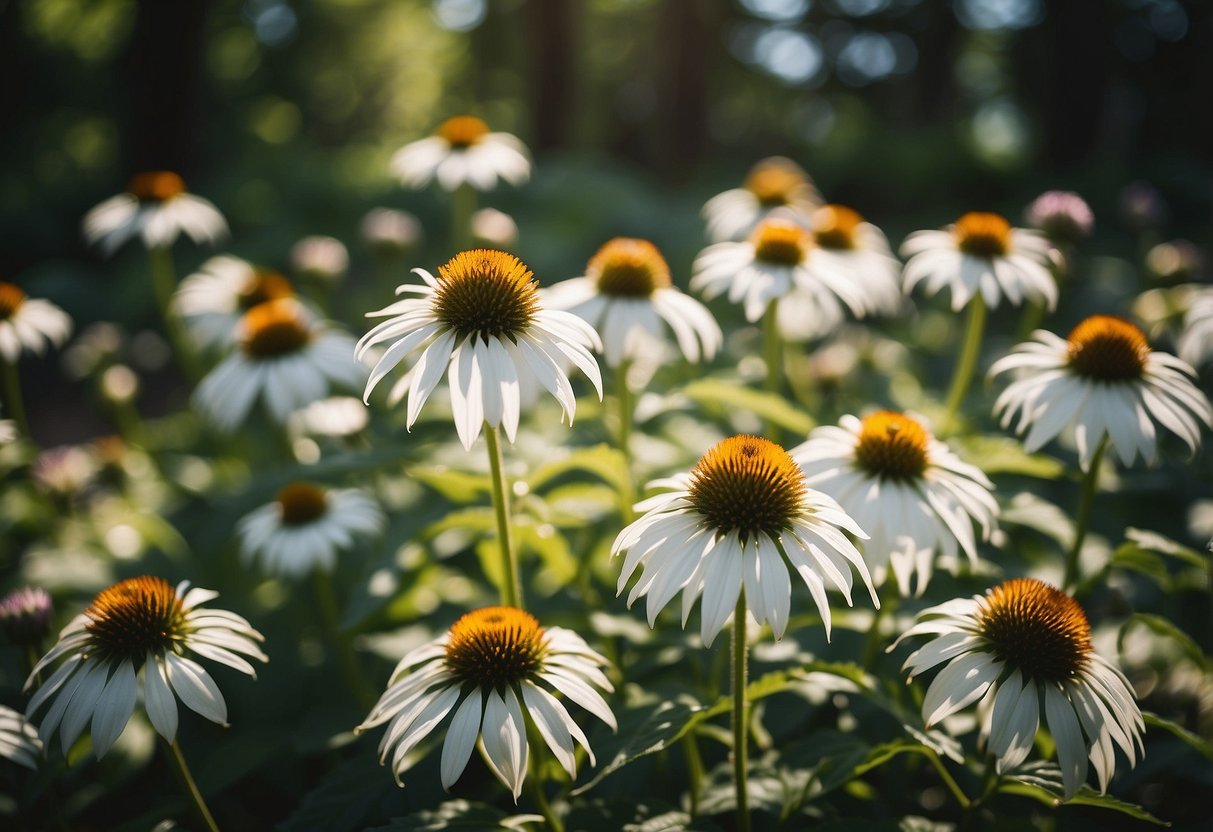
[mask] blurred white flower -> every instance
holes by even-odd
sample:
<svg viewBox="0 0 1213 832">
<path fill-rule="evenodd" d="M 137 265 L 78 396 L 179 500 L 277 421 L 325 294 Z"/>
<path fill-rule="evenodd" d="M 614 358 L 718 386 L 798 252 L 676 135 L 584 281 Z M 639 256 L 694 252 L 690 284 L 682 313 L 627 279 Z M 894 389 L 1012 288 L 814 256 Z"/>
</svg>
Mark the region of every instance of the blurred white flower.
<svg viewBox="0 0 1213 832">
<path fill-rule="evenodd" d="M 292 267 L 296 274 L 326 281 L 334 281 L 346 274 L 349 267 L 349 255 L 346 246 L 338 239 L 328 236 L 308 236 L 297 241 L 292 248 L 290 256 Z"/>
<path fill-rule="evenodd" d="M 0 282 L 0 358 L 11 364 L 16 363 L 22 352 L 27 350 L 38 355 L 43 354 L 49 345 L 60 346 L 66 341 L 72 330 L 72 321 L 65 311 L 47 300 L 29 298 L 21 288 L 11 283 Z"/>
<path fill-rule="evenodd" d="M 343 438 L 355 435 L 365 429 L 369 421 L 368 407 L 358 397 L 344 396 L 337 396 L 316 401 L 293 413 L 288 420 L 288 425 L 294 434 L 336 437 Z"/>
<path fill-rule="evenodd" d="M 1181 358 L 1193 367 L 1200 366 L 1213 359 L 1213 287 L 1202 287 L 1196 291 L 1183 318 L 1183 328 L 1178 341 L 1178 351 Z"/>
<path fill-rule="evenodd" d="M 1079 194 L 1067 191 L 1048 191 L 1037 197 L 1025 210 L 1025 220 L 1030 227 L 1040 230 L 1052 241 L 1061 244 L 1074 244 L 1090 236 L 1094 232 L 1095 219 L 1091 208 Z"/>
<path fill-rule="evenodd" d="M 234 342 L 238 323 L 243 314 L 255 306 L 272 300 L 295 297 L 294 287 L 289 280 L 276 271 L 257 268 L 246 261 L 232 256 L 223 255 L 210 258 L 194 273 L 182 280 L 172 299 L 171 309 L 183 319 L 192 338 L 203 348 L 226 348 Z"/>
<path fill-rule="evenodd" d="M 706 223 L 708 238 L 713 242 L 738 241 L 749 235 L 759 223 L 770 217 L 773 212 L 789 213 L 807 225 L 809 216 L 821 203 L 821 198 L 808 175 L 792 160 L 781 157 L 770 157 L 759 162 L 752 168 L 742 187 L 728 190 L 711 198 L 704 206 L 702 213 Z"/>
<path fill-rule="evenodd" d="M 37 731 L 24 715 L 6 706 L 0 705 L 0 757 L 31 769 L 36 770 L 43 755 L 43 744 L 38 735 Z"/>
<path fill-rule="evenodd" d="M 169 171 L 150 171 L 137 174 L 131 179 L 126 192 L 107 199 L 90 210 L 83 219 L 84 236 L 90 245 L 97 245 L 107 257 L 130 239 L 140 235 L 146 248 L 150 249 L 171 247 L 181 233 L 185 233 L 196 243 L 215 244 L 228 234 L 227 222 L 211 202 L 188 192 L 180 175 Z"/>
<path fill-rule="evenodd" d="M 517 225 L 511 216 L 494 208 L 486 207 L 475 211 L 471 217 L 471 232 L 475 244 L 491 248 L 506 249 L 513 247 L 517 242 L 519 233 Z"/>
<path fill-rule="evenodd" d="M 444 190 L 453 191 L 465 184 L 483 192 L 494 188 L 499 178 L 515 185 L 526 181 L 530 173 L 530 159 L 526 148 L 516 136 L 502 132 L 491 132 L 484 121 L 474 116 L 464 115 L 450 118 L 439 126 L 434 135 L 409 144 L 397 151 L 391 161 L 391 171 L 409 188 L 422 188 L 435 178 Z"/>
<path fill-rule="evenodd" d="M 386 253 L 404 253 L 416 245 L 422 238 L 422 227 L 420 222 L 412 213 L 380 207 L 371 210 L 364 217 L 360 226 L 362 239 L 374 250 Z"/>
</svg>

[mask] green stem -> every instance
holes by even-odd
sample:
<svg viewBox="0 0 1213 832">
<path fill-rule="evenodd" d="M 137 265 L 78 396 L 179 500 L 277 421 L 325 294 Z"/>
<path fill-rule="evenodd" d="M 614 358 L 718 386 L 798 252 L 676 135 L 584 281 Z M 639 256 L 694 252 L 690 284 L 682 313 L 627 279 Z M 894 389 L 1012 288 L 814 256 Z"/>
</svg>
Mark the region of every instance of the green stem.
<svg viewBox="0 0 1213 832">
<path fill-rule="evenodd" d="M 218 827 L 193 778 L 178 743 L 175 739 L 170 743 L 161 736 L 162 742 L 182 784 L 203 827 L 210 832 L 218 832 Z"/>
<path fill-rule="evenodd" d="M 972 380 L 979 356 L 987 317 L 987 308 L 981 294 L 976 294 L 970 302 L 970 310 L 961 355 L 955 368 L 945 407 L 945 414 L 942 424 L 943 432 L 952 432 L 957 414 Z"/>
<path fill-rule="evenodd" d="M 534 773 L 530 780 L 530 788 L 531 796 L 540 812 L 544 816 L 547 832 L 564 832 L 564 825 L 549 803 L 541 781 Z"/>
<path fill-rule="evenodd" d="M 451 194 L 452 212 L 452 219 L 451 236 L 453 248 L 457 251 L 462 251 L 471 248 L 474 240 L 471 225 L 472 217 L 477 207 L 477 192 L 467 183 L 459 185 Z"/>
<path fill-rule="evenodd" d="M 15 360 L 11 362 L 0 358 L 0 365 L 2 365 L 5 404 L 21 435 L 27 439 L 32 439 L 23 400 L 17 366 Z"/>
<path fill-rule="evenodd" d="M 769 304 L 763 318 L 762 324 L 764 361 L 766 369 L 764 389 L 770 393 L 781 394 L 783 385 L 783 342 L 779 331 L 777 314 L 778 300 L 776 299 Z M 775 423 L 768 421 L 765 428 L 766 438 L 778 442 L 778 427 Z"/>
<path fill-rule="evenodd" d="M 693 821 L 698 816 L 700 795 L 704 773 L 703 763 L 694 729 L 691 729 L 684 737 L 682 742 L 688 770 L 689 813 Z"/>
<path fill-rule="evenodd" d="M 349 638 L 341 629 L 339 623 L 337 600 L 334 593 L 332 574 L 317 569 L 312 572 L 322 628 L 329 643 L 335 649 L 347 686 L 360 707 L 369 710 L 375 703 L 376 697 L 362 673 Z"/>
<path fill-rule="evenodd" d="M 747 679 L 747 650 L 746 635 L 747 611 L 744 587 L 740 591 L 735 609 L 732 632 L 733 664 L 732 692 L 733 696 L 732 723 L 734 744 L 733 755 L 737 810 L 737 832 L 749 832 L 751 828 L 748 799 L 747 772 L 748 722 Z"/>
<path fill-rule="evenodd" d="M 1020 324 L 1019 333 L 1019 340 L 1024 341 L 1028 340 L 1033 332 L 1039 328 L 1043 320 L 1045 312 L 1045 306 L 1042 302 L 1026 301 Z"/>
<path fill-rule="evenodd" d="M 496 517 L 502 564 L 502 604 L 522 609 L 523 596 L 512 535 L 509 514 L 509 491 L 503 471 L 503 462 L 498 433 L 498 429 L 486 423 L 484 427 L 490 463 L 494 505 Z"/>
<path fill-rule="evenodd" d="M 176 272 L 170 247 L 156 247 L 148 250 L 153 287 L 166 332 L 182 372 L 191 383 L 196 383 L 201 377 L 200 367 L 183 330 L 179 319 L 173 314 L 171 306 L 173 295 L 177 286 Z"/>
<path fill-rule="evenodd" d="M 1074 542 L 1067 556 L 1062 589 L 1068 592 L 1072 591 L 1079 577 L 1079 562 L 1082 547 L 1089 528 L 1094 498 L 1097 491 L 1100 464 L 1109 442 L 1110 436 L 1106 433 L 1095 451 L 1088 469 L 1084 477 L 1076 521 Z"/>
<path fill-rule="evenodd" d="M 619 446 L 624 462 L 623 479 L 621 485 L 621 514 L 625 526 L 636 520 L 633 506 L 636 500 L 631 449 L 631 437 L 634 413 L 634 405 L 627 379 L 630 363 L 625 359 L 617 369 L 615 374 L 616 394 L 618 408 L 619 432 Z"/>
<path fill-rule="evenodd" d="M 967 832 L 975 827 L 979 819 L 978 813 L 981 807 L 997 790 L 1002 778 L 997 774 L 995 761 L 993 755 L 987 754 L 984 774 L 979 796 L 971 800 L 964 809 L 964 813 L 960 828 L 961 832 Z"/>
<path fill-rule="evenodd" d="M 957 782 L 947 770 L 937 753 L 932 749 L 927 749 L 926 756 L 946 786 L 962 809 L 968 812 L 971 802 Z"/>
<path fill-rule="evenodd" d="M 897 606 L 900 596 L 896 589 L 886 596 L 881 606 L 876 608 L 873 617 L 866 639 L 860 667 L 873 668 L 881 653 L 882 636 L 881 631 L 884 620 L 891 617 Z M 891 576 L 886 580 L 886 584 L 895 582 Z"/>
</svg>

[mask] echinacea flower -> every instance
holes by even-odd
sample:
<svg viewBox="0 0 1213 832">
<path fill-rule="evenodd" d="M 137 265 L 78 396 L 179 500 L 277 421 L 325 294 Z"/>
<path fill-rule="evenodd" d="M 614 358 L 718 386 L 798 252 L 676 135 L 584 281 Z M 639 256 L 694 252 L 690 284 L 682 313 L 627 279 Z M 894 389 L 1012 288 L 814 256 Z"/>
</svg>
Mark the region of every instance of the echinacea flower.
<svg viewBox="0 0 1213 832">
<path fill-rule="evenodd" d="M 702 213 L 706 223 L 708 236 L 713 243 L 745 239 L 758 224 L 776 212 L 790 214 L 807 224 L 809 216 L 822 202 L 812 181 L 800 166 L 785 157 L 770 157 L 759 162 L 751 169 L 742 187 L 725 191 L 711 198 L 704 206 Z"/>
<path fill-rule="evenodd" d="M 1178 340 L 1178 353 L 1183 360 L 1194 367 L 1202 365 L 1213 358 L 1213 288 L 1203 287 L 1195 293 L 1183 318 L 1183 327 Z"/>
<path fill-rule="evenodd" d="M 366 376 L 366 367 L 353 358 L 354 341 L 350 336 L 314 321 L 297 301 L 287 298 L 263 303 L 247 311 L 238 323 L 235 349 L 201 381 L 193 398 L 194 406 L 222 430 L 230 432 L 241 424 L 258 398 L 262 399 L 272 419 L 281 424 L 296 410 L 327 396 L 332 385 L 356 390 Z"/>
<path fill-rule="evenodd" d="M 925 610 L 890 650 L 904 639 L 921 635 L 936 636 L 908 657 L 903 667 L 912 677 L 946 662 L 926 691 L 922 708 L 923 719 L 929 727 L 977 701 L 983 745 L 995 756 L 1000 774 L 1018 767 L 1031 753 L 1040 723 L 1042 698 L 1045 720 L 1056 747 L 1066 799 L 1072 799 L 1087 778 L 1088 758 L 1095 768 L 1102 794 L 1115 770 L 1115 745 L 1120 747 L 1132 766 L 1144 749 L 1141 738 L 1145 726 L 1129 682 L 1116 667 L 1092 651 L 1090 626 L 1082 607 L 1071 596 L 1034 578 L 1013 579 L 970 599 L 957 599 Z"/>
<path fill-rule="evenodd" d="M 512 248 L 517 243 L 519 232 L 516 222 L 510 215 L 491 207 L 477 209 L 470 217 L 470 226 L 472 240 L 476 246 L 501 249 Z"/>
<path fill-rule="evenodd" d="M 43 670 L 64 659 L 33 695 L 26 710 L 31 715 L 49 705 L 37 729 L 44 744 L 58 731 L 65 754 L 91 720 L 93 751 L 99 760 L 121 734 L 140 699 L 154 729 L 169 742 L 174 741 L 178 725 L 177 701 L 215 723 L 227 724 L 227 704 L 208 671 L 189 654 L 216 661 L 255 678 L 255 670 L 245 657 L 267 662 L 258 644 L 263 638 L 244 618 L 229 611 L 200 607 L 219 593 L 181 583 L 175 588 L 160 577 L 145 576 L 124 580 L 100 592 L 86 609 L 64 627 L 55 646 L 38 662 L 26 684 L 27 690 Z"/>
<path fill-rule="evenodd" d="M 556 693 L 616 728 L 615 716 L 597 688 L 609 692 L 614 689 L 600 668 L 609 663 L 574 632 L 560 627 L 543 628 L 533 616 L 516 608 L 499 606 L 478 609 L 460 617 L 447 633 L 406 655 L 397 665 L 390 684 L 364 722 L 355 730 L 359 733 L 390 720 L 380 746 L 380 763 L 389 760 L 398 784 L 406 767 L 405 757 L 454 711 L 442 746 L 441 783 L 446 790 L 459 779 L 478 740 L 482 756 L 494 775 L 518 798 L 527 773 L 529 750 L 527 725 L 531 723 L 571 778 L 576 774 L 575 741 L 583 747 L 594 766 L 594 756 L 586 736 Z"/>
<path fill-rule="evenodd" d="M 422 227 L 420 221 L 410 213 L 382 207 L 371 209 L 364 217 L 360 225 L 360 232 L 363 240 L 373 251 L 384 256 L 395 256 L 405 253 L 416 245 L 422 237 Z"/>
<path fill-rule="evenodd" d="M 811 257 L 815 255 L 813 233 L 806 227 L 785 217 L 773 217 L 758 224 L 748 240 L 741 242 L 721 242 L 707 247 L 694 260 L 690 287 L 709 299 L 727 293 L 728 301 L 742 304 L 747 321 L 753 322 L 762 317 L 771 303 L 778 301 L 797 289 L 822 313 L 840 321 L 843 303 L 858 317 L 864 313 L 866 301 L 864 291 L 847 276 L 834 269 L 816 270 L 810 266 Z"/>
<path fill-rule="evenodd" d="M 1200 442 L 1200 423 L 1213 427 L 1213 408 L 1204 394 L 1193 384 L 1194 370 L 1177 357 L 1151 350 L 1144 334 L 1136 325 L 1117 317 L 1096 314 L 1080 322 L 1065 339 L 1044 330 L 1036 330 L 1031 341 L 1019 345 L 990 368 L 991 377 L 1009 371 L 1016 378 L 998 398 L 994 409 L 1005 429 L 1018 414 L 1015 432 L 1026 435 L 1025 447 L 1032 452 L 1060 434 L 1073 439 L 1079 451 L 1082 470 L 1088 470 L 1096 450 L 1106 435 L 1125 465 L 1131 465 L 1138 454 L 1149 463 L 1157 457 L 1156 422 L 1180 437 L 1194 453 Z"/>
<path fill-rule="evenodd" d="M 228 234 L 227 222 L 212 203 L 187 191 L 185 184 L 178 174 L 168 171 L 150 171 L 137 174 L 131 180 L 125 192 L 103 201 L 88 212 L 83 221 L 84 236 L 89 243 L 98 246 L 107 257 L 130 239 L 140 235 L 147 249 L 169 248 L 183 232 L 196 243 L 215 244 Z"/>
<path fill-rule="evenodd" d="M 368 408 L 359 398 L 352 396 L 335 396 L 314 402 L 292 414 L 288 421 L 288 426 L 293 434 L 342 438 L 355 436 L 367 427 L 369 420 Z"/>
<path fill-rule="evenodd" d="M 729 619 L 744 587 L 746 606 L 760 624 L 769 623 L 777 639 L 783 637 L 790 615 L 791 587 L 789 567 L 805 582 L 821 615 L 828 639 L 832 619 L 826 593 L 826 580 L 839 588 L 851 605 L 852 566 L 864 581 L 876 606 L 880 607 L 865 561 L 842 530 L 864 539 L 867 535 L 833 498 L 807 487 L 804 474 L 784 448 L 763 438 L 741 435 L 723 440 L 706 452 L 691 471 L 654 484 L 674 488 L 635 506 L 644 515 L 620 532 L 612 547 L 612 556 L 626 554 L 617 586 L 619 594 L 639 567 L 644 571 L 628 596 L 629 607 L 639 596 L 647 596 L 646 612 L 651 627 L 659 611 L 681 590 L 683 627 L 697 598 L 703 597 L 700 634 L 708 646 Z"/>
<path fill-rule="evenodd" d="M 526 181 L 530 173 L 530 159 L 526 148 L 518 138 L 508 133 L 491 131 L 482 119 L 467 114 L 445 120 L 432 136 L 410 143 L 397 151 L 391 161 L 391 171 L 407 186 L 415 189 L 424 187 L 435 178 L 444 190 L 453 191 L 465 184 L 479 191 L 492 190 L 500 179 L 516 185 Z"/>
<path fill-rule="evenodd" d="M 1025 220 L 1030 227 L 1040 230 L 1052 241 L 1063 244 L 1074 244 L 1090 236 L 1094 230 L 1095 220 L 1093 212 L 1085 200 L 1077 193 L 1066 191 L 1048 191 L 1037 197 L 1025 210 Z"/>
<path fill-rule="evenodd" d="M 296 274 L 324 281 L 334 281 L 345 275 L 349 267 L 349 256 L 347 247 L 339 240 L 331 236 L 315 235 L 300 239 L 292 247 L 290 255 L 291 264 Z"/>
<path fill-rule="evenodd" d="M 806 441 L 790 453 L 805 472 L 807 485 L 830 494 L 871 537 L 860 544 L 869 567 L 881 582 L 885 565 L 890 563 L 901 595 L 911 594 L 911 579 L 917 577 L 916 594 L 921 595 L 931 578 L 937 553 L 955 561 L 959 549 L 973 563 L 977 558 L 973 523 L 980 527 L 983 541 L 990 537 L 998 511 L 991 481 L 976 467 L 962 461 L 916 419 L 901 413 L 880 410 L 860 419 L 847 414 L 838 425 L 815 428 Z"/>
<path fill-rule="evenodd" d="M 1026 300 L 1045 305 L 1051 310 L 1057 305 L 1057 285 L 1047 266 L 1049 259 L 1049 242 L 1040 231 L 1014 228 L 1001 215 L 985 212 L 964 213 L 949 229 L 917 231 L 911 234 L 902 245 L 902 255 L 909 257 L 904 269 L 904 290 L 907 294 L 922 281 L 928 295 L 935 295 L 946 287 L 950 289 L 952 311 L 958 311 L 967 306 L 973 297 L 979 294 L 988 308 L 995 309 L 1004 298 L 1016 307 Z"/>
<path fill-rule="evenodd" d="M 673 287 L 668 264 L 655 245 L 645 239 L 615 238 L 603 245 L 587 264 L 585 275 L 558 283 L 542 292 L 548 307 L 567 310 L 584 319 L 601 334 L 607 365 L 614 367 L 640 357 L 663 342 L 663 323 L 673 332 L 679 347 L 687 361 L 696 362 L 701 358 L 710 359 L 721 346 L 723 336 L 711 313 L 700 303 Z"/>
<path fill-rule="evenodd" d="M 0 598 L 0 632 L 9 643 L 21 646 L 39 646 L 50 630 L 53 609 L 50 595 L 43 588 L 26 586 L 12 591 Z"/>
<path fill-rule="evenodd" d="M 243 259 L 225 255 L 210 258 L 202 264 L 198 271 L 186 277 L 174 294 L 171 309 L 183 319 L 190 334 L 202 348 L 225 348 L 234 342 L 238 324 L 244 313 L 256 306 L 272 300 L 296 297 L 292 282 L 276 271 L 256 267 Z"/>
<path fill-rule="evenodd" d="M 37 731 L 24 715 L 4 705 L 0 705 L 0 757 L 34 770 L 38 768 L 38 762 L 43 754 L 43 744 L 38 735 Z"/>
<path fill-rule="evenodd" d="M 297 579 L 318 569 L 326 573 L 334 571 L 338 554 L 354 545 L 356 538 L 374 536 L 382 530 L 385 522 L 384 514 L 372 497 L 356 489 L 326 489 L 309 482 L 294 482 L 282 488 L 274 501 L 260 507 L 241 519 L 237 527 L 244 562 L 257 561 L 267 574 Z"/>
<path fill-rule="evenodd" d="M 529 373 L 557 399 L 571 424 L 576 403 L 565 365 L 571 361 L 591 380 L 601 398 L 601 373 L 589 349 L 602 349 L 596 332 L 580 318 L 562 310 L 544 309 L 532 272 L 518 258 L 500 251 L 481 249 L 461 252 L 441 267 L 437 278 L 422 268 L 412 270 L 425 281 L 420 285 L 406 284 L 397 288 L 397 293 L 417 295 L 367 315 L 388 318 L 365 334 L 357 344 L 360 359 L 376 344 L 391 341 L 372 371 L 365 390 L 364 401 L 379 381 L 410 354 L 421 351 L 412 368 L 408 390 L 407 425 L 411 426 L 443 375 L 447 375 L 455 424 L 461 443 L 469 450 L 487 423 L 492 429 L 502 425 L 510 442 L 514 440 L 520 416 L 519 373 Z"/>
<path fill-rule="evenodd" d="M 24 350 L 39 355 L 43 354 L 49 345 L 61 346 L 69 336 L 72 328 L 71 318 L 61 308 L 44 299 L 29 298 L 21 288 L 11 283 L 0 282 L 0 358 L 11 364 L 15 364 Z"/>
</svg>

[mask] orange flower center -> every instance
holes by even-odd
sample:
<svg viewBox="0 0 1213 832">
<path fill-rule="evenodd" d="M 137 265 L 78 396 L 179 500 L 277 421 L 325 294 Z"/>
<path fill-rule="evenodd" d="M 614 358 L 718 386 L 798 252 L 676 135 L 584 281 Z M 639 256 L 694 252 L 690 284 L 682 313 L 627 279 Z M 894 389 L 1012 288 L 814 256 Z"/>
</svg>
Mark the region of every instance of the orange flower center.
<svg viewBox="0 0 1213 832">
<path fill-rule="evenodd" d="M 486 249 L 477 249 L 458 253 L 447 263 L 439 268 L 438 287 L 434 294 L 434 308 L 438 319 L 455 331 L 460 338 L 468 336 L 515 338 L 529 328 L 540 308 L 536 282 L 530 269 L 517 258 L 504 252 Z"/>
<path fill-rule="evenodd" d="M 1063 682 L 1084 668 L 1092 651 L 1090 626 L 1082 608 L 1071 596 L 1037 579 L 1021 578 L 1003 583 L 989 591 L 982 602 L 977 618 L 979 634 L 990 643 L 998 657 L 1030 678 L 1047 682 Z"/>
<path fill-rule="evenodd" d="M 1000 215 L 987 212 L 970 212 L 963 215 L 953 226 L 953 230 L 959 250 L 974 257 L 991 258 L 1004 256 L 1010 251 L 1011 227 L 1008 221 Z"/>
<path fill-rule="evenodd" d="M 863 419 L 855 451 L 858 464 L 866 471 L 876 476 L 902 480 L 916 479 L 922 476 L 928 465 L 928 445 L 931 437 L 928 431 L 917 421 L 900 413 L 879 410 Z"/>
<path fill-rule="evenodd" d="M 278 492 L 277 499 L 282 523 L 287 526 L 295 526 L 304 525 L 317 519 L 326 513 L 328 506 L 327 494 L 325 490 L 313 484 L 304 482 L 297 482 L 286 485 Z"/>
<path fill-rule="evenodd" d="M 149 171 L 139 173 L 132 177 L 127 187 L 127 191 L 142 201 L 165 201 L 181 195 L 186 192 L 185 184 L 179 175 L 170 171 Z"/>
<path fill-rule="evenodd" d="M 289 299 L 278 299 L 250 308 L 242 318 L 243 337 L 241 345 L 246 356 L 256 359 L 269 359 L 299 351 L 311 341 L 312 334 L 297 304 Z"/>
<path fill-rule="evenodd" d="M 499 689 L 516 684 L 531 677 L 541 668 L 548 646 L 544 630 L 533 616 L 519 609 L 505 606 L 495 606 L 475 610 L 460 617 L 450 629 L 445 650 L 445 660 L 448 668 L 462 683 Z"/>
<path fill-rule="evenodd" d="M 806 229 L 794 223 L 783 220 L 768 220 L 758 225 L 751 238 L 757 260 L 768 264 L 784 266 L 793 266 L 801 264 L 812 244 L 812 237 Z"/>
<path fill-rule="evenodd" d="M 646 240 L 620 237 L 609 241 L 600 248 L 587 264 L 587 275 L 596 282 L 599 292 L 606 295 L 629 297 L 648 298 L 656 289 L 669 287 L 672 283 L 669 266 L 655 245 Z"/>
<path fill-rule="evenodd" d="M 294 296 L 293 287 L 289 280 L 277 272 L 269 270 L 256 269 L 249 277 L 240 291 L 238 302 L 239 308 L 245 311 L 263 303 L 282 298 L 290 298 Z"/>
<path fill-rule="evenodd" d="M 0 282 L 0 320 L 7 320 L 12 318 L 24 302 L 27 296 L 21 288 L 13 284 L 5 282 Z"/>
<path fill-rule="evenodd" d="M 828 204 L 814 212 L 812 219 L 812 228 L 816 244 L 825 249 L 851 250 L 856 248 L 856 232 L 863 219 L 856 211 L 845 206 L 834 204 Z"/>
<path fill-rule="evenodd" d="M 754 194 L 762 206 L 767 208 L 789 205 L 801 198 L 809 185 L 808 177 L 797 164 L 788 159 L 780 157 L 772 157 L 761 161 L 752 168 L 743 185 L 744 188 Z"/>
<path fill-rule="evenodd" d="M 448 142 L 452 148 L 462 149 L 477 144 L 489 131 L 487 124 L 481 119 L 474 116 L 463 115 L 450 118 L 443 122 L 437 129 L 436 134 Z"/>
<path fill-rule="evenodd" d="M 1146 337 L 1140 328 L 1121 318 L 1104 315 L 1094 315 L 1082 321 L 1071 332 L 1068 338 L 1069 358 L 1071 367 L 1080 375 L 1099 381 L 1127 381 L 1141 377 L 1150 351 Z"/>
<path fill-rule="evenodd" d="M 125 580 L 100 592 L 84 612 L 90 620 L 85 626 L 91 635 L 90 651 L 95 650 L 102 658 L 129 659 L 138 663 L 151 653 L 170 648 L 175 640 L 181 637 L 185 614 L 173 587 L 160 577 L 144 576 Z"/>
<path fill-rule="evenodd" d="M 799 515 L 807 489 L 803 473 L 782 446 L 765 439 L 748 435 L 738 435 L 722 441 L 705 453 L 691 472 L 690 500 L 698 512 L 721 534 L 738 530 L 743 540 L 762 534 L 773 535 L 789 527 L 795 517 Z"/>
</svg>

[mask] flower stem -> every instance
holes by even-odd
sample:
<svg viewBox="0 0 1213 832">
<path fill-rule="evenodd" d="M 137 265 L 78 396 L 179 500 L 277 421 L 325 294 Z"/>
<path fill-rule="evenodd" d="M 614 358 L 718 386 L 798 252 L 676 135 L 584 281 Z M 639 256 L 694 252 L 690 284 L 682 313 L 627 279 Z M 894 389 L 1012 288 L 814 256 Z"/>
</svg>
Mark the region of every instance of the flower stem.
<svg viewBox="0 0 1213 832">
<path fill-rule="evenodd" d="M 778 299 L 770 302 L 764 314 L 762 323 L 764 360 L 766 371 L 764 390 L 779 395 L 782 391 L 783 343 L 779 330 L 777 314 Z M 766 426 L 766 438 L 777 442 L 778 426 L 769 420 Z"/>
<path fill-rule="evenodd" d="M 957 782 L 948 771 L 937 753 L 932 749 L 927 749 L 926 754 L 928 760 L 937 771 L 945 785 L 963 810 L 968 811 L 971 802 Z"/>
<path fill-rule="evenodd" d="M 313 575 L 322 628 L 328 641 L 336 651 L 347 686 L 360 707 L 368 710 L 374 705 L 376 697 L 362 673 L 348 636 L 341 630 L 339 623 L 337 601 L 333 590 L 332 575 L 316 568 Z"/>
<path fill-rule="evenodd" d="M 987 308 L 982 295 L 978 294 L 972 297 L 961 354 L 955 369 L 945 407 L 945 415 L 942 422 L 943 432 L 951 432 L 954 428 L 957 414 L 972 380 L 979 356 L 987 317 Z"/>
<path fill-rule="evenodd" d="M 737 811 L 737 832 L 749 832 L 751 828 L 748 799 L 747 770 L 748 722 L 749 718 L 747 695 L 747 649 L 746 636 L 747 610 L 744 587 L 740 591 L 734 614 L 732 633 L 733 661 L 732 691 L 733 695 L 732 722 L 734 744 L 733 756 Z"/>
<path fill-rule="evenodd" d="M 694 729 L 691 729 L 684 737 L 681 743 L 684 749 L 688 772 L 689 813 L 693 821 L 699 813 L 699 798 L 702 788 L 702 783 L 704 774 L 702 758 Z"/>
<path fill-rule="evenodd" d="M 1063 591 L 1072 592 L 1079 577 L 1079 563 L 1081 550 L 1089 528 L 1094 498 L 1097 491 L 1100 464 L 1109 442 L 1110 436 L 1106 433 L 1092 456 L 1090 465 L 1084 477 L 1076 521 L 1074 542 L 1067 556 L 1063 581 Z"/>
<path fill-rule="evenodd" d="M 12 362 L 0 359 L 0 364 L 3 368 L 4 402 L 21 435 L 27 439 L 32 439 L 23 400 L 16 361 Z"/>
<path fill-rule="evenodd" d="M 624 461 L 620 495 L 621 503 L 621 514 L 624 525 L 630 524 L 635 518 L 633 507 L 636 497 L 632 471 L 633 465 L 630 445 L 634 412 L 634 405 L 627 379 L 630 363 L 625 359 L 616 370 L 615 379 L 619 426 L 619 446 Z"/>
<path fill-rule="evenodd" d="M 452 212 L 451 236 L 453 248 L 457 251 L 462 251 L 472 247 L 473 239 L 471 221 L 477 207 L 477 193 L 471 185 L 464 183 L 458 186 L 451 194 Z"/>
<path fill-rule="evenodd" d="M 177 774 L 204 828 L 210 832 L 218 832 L 218 827 L 193 778 L 178 743 L 175 739 L 170 742 L 161 737 L 162 742 Z"/>
<path fill-rule="evenodd" d="M 172 298 L 177 286 L 176 274 L 171 248 L 162 246 L 148 249 L 152 281 L 157 301 L 164 323 L 166 332 L 182 372 L 191 383 L 196 383 L 202 375 L 196 359 L 182 329 L 180 320 L 172 313 L 171 306 Z"/>
<path fill-rule="evenodd" d="M 523 597 L 512 536 L 509 514 L 509 490 L 504 476 L 498 429 L 486 423 L 484 427 L 490 463 L 493 494 L 502 564 L 502 604 L 522 609 Z"/>
</svg>

